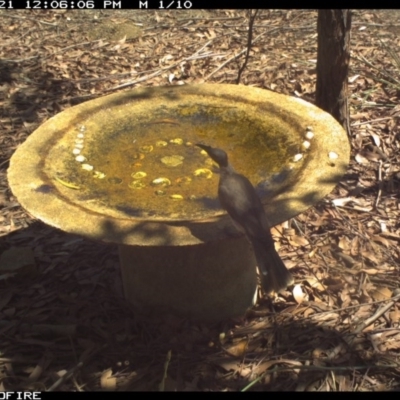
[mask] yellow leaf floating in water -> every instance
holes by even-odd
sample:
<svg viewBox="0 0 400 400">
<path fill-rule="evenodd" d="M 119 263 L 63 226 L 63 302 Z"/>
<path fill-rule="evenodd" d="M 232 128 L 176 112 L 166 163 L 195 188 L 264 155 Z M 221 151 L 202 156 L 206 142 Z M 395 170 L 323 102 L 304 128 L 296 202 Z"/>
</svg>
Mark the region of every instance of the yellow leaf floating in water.
<svg viewBox="0 0 400 400">
<path fill-rule="evenodd" d="M 161 157 L 161 162 L 167 166 L 170 167 L 175 167 L 182 164 L 184 159 L 184 157 L 179 155 L 173 155 L 169 156 L 166 156 L 162 158 Z"/>
<path fill-rule="evenodd" d="M 144 153 L 149 153 L 153 151 L 153 146 L 149 145 L 145 146 L 143 146 L 139 148 L 140 151 Z"/>
<path fill-rule="evenodd" d="M 174 138 L 176 139 L 171 139 L 169 142 L 172 144 L 178 145 L 182 145 L 184 142 L 182 138 Z"/>
<path fill-rule="evenodd" d="M 105 178 L 106 174 L 100 171 L 95 171 L 94 170 L 93 175 L 94 178 L 103 179 Z"/>
<path fill-rule="evenodd" d="M 141 179 L 147 176 L 147 173 L 143 172 L 144 171 L 140 171 L 138 172 L 130 174 L 132 175 L 130 176 L 136 180 Z"/>
<path fill-rule="evenodd" d="M 128 185 L 129 188 L 134 189 L 141 189 L 145 187 L 146 186 L 143 182 L 139 180 L 136 180 L 134 181 Z"/>
<path fill-rule="evenodd" d="M 206 168 L 202 168 L 195 170 L 193 173 L 194 176 L 199 177 L 203 177 L 207 179 L 211 179 L 212 175 L 213 175 L 212 171 Z"/>
<path fill-rule="evenodd" d="M 170 195 L 170 197 L 171 199 L 176 201 L 181 200 L 183 200 L 184 199 L 182 195 L 177 194 L 174 194 Z"/>
<path fill-rule="evenodd" d="M 159 186 L 166 187 L 171 185 L 171 181 L 168 178 L 162 177 L 158 178 L 157 178 L 152 181 L 152 185 L 157 186 Z"/>
</svg>

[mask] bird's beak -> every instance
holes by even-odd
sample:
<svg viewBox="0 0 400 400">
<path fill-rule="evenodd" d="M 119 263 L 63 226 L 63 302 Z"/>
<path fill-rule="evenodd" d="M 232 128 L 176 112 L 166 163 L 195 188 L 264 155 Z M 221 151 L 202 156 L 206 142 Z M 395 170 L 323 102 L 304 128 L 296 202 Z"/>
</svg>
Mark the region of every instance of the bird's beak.
<svg viewBox="0 0 400 400">
<path fill-rule="evenodd" d="M 195 146 L 199 147 L 206 151 L 211 148 L 210 147 L 210 146 L 205 145 L 201 144 L 197 143 L 199 144 L 195 144 Z"/>
</svg>

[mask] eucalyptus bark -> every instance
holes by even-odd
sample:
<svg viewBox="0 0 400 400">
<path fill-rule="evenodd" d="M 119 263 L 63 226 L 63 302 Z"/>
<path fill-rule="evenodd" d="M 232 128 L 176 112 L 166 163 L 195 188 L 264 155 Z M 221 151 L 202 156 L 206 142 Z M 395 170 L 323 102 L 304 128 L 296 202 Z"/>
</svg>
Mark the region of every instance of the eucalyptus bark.
<svg viewBox="0 0 400 400">
<path fill-rule="evenodd" d="M 317 72 L 316 95 L 316 105 L 331 114 L 344 128 L 350 134 L 348 99 L 348 86 L 347 82 L 350 57 L 350 41 L 351 19 L 351 11 L 347 9 L 328 9 L 318 11 L 317 31 L 318 36 Z"/>
</svg>

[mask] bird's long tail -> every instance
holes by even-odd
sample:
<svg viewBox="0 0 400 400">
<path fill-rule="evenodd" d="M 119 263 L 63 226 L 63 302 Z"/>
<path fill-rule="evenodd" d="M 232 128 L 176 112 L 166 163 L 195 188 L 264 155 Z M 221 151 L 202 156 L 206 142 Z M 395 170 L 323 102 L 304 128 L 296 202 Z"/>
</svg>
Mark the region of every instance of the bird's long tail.
<svg viewBox="0 0 400 400">
<path fill-rule="evenodd" d="M 252 244 L 257 262 L 261 277 L 261 282 L 263 289 L 267 294 L 273 291 L 278 292 L 283 289 L 284 289 L 293 282 L 293 277 L 284 264 L 274 247 L 269 246 L 262 242 L 256 241 L 252 241 Z"/>
</svg>

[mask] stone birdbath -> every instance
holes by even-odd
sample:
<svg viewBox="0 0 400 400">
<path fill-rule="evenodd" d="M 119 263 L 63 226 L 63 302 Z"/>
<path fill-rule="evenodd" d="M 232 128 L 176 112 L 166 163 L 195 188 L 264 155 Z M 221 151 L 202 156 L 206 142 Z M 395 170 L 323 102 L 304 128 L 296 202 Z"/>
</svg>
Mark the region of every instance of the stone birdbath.
<svg viewBox="0 0 400 400">
<path fill-rule="evenodd" d="M 22 206 L 38 219 L 54 227 L 92 239 L 118 244 L 125 297 L 138 311 L 151 315 L 169 313 L 200 320 L 218 320 L 243 314 L 254 302 L 257 284 L 256 265 L 251 249 L 245 238 L 236 231 L 227 215 L 220 207 L 217 197 L 218 169 L 201 149 L 193 145 L 198 142 L 225 149 L 235 169 L 248 177 L 256 187 L 265 205 L 270 222 L 274 225 L 295 216 L 320 200 L 331 191 L 345 171 L 349 160 L 349 142 L 343 129 L 330 115 L 302 100 L 251 87 L 220 84 L 143 88 L 107 96 L 78 105 L 60 113 L 43 124 L 19 147 L 11 159 L 8 175 L 10 186 Z"/>
</svg>

